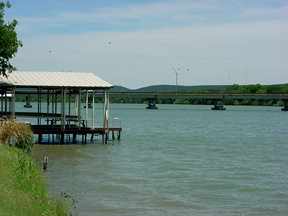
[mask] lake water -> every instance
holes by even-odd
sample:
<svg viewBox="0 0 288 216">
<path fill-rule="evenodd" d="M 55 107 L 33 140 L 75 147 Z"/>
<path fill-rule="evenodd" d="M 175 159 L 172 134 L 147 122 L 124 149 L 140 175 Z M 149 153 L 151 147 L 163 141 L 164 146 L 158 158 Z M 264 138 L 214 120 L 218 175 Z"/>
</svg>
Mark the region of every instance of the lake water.
<svg viewBox="0 0 288 216">
<path fill-rule="evenodd" d="M 167 105 L 160 105 L 158 110 L 145 110 L 145 105 L 113 104 L 112 109 L 112 116 L 121 118 L 123 130 L 121 142 L 116 142 L 106 145 L 100 143 L 84 145 L 54 146 L 36 146 L 35 151 L 38 158 L 45 154 L 49 155 L 49 168 L 46 173 L 50 192 L 55 195 L 65 192 L 72 195 L 77 201 L 75 215 L 124 216 L 180 216 L 187 215 L 204 216 L 259 215 L 288 216 L 288 113 L 281 112 L 279 107 L 227 107 L 227 111 L 211 111 L 209 106 Z"/>
</svg>

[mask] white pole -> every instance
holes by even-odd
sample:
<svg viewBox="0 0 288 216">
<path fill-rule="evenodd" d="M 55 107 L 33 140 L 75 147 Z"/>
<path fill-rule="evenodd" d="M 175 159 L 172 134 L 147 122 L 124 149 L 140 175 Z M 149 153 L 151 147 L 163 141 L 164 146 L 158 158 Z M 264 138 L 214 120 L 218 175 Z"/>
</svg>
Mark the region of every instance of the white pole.
<svg viewBox="0 0 288 216">
<path fill-rule="evenodd" d="M 77 102 L 77 112 L 78 120 L 79 128 L 81 125 L 81 89 L 79 89 L 79 93 L 77 99 L 78 97 Z"/>
<path fill-rule="evenodd" d="M 93 91 L 93 97 L 92 101 L 93 105 L 92 103 L 92 110 L 93 108 L 92 113 L 92 126 L 94 130 L 95 126 L 95 91 Z"/>
<path fill-rule="evenodd" d="M 86 128 L 88 125 L 88 99 L 89 95 L 87 94 L 89 94 L 87 89 L 86 94 Z"/>
<path fill-rule="evenodd" d="M 16 98 L 15 92 L 15 88 L 13 88 L 12 93 L 11 104 L 11 108 L 12 118 L 14 121 L 15 117 L 15 106 L 16 102 L 15 98 Z"/>
<path fill-rule="evenodd" d="M 74 105 L 75 108 L 75 110 L 74 114 L 77 115 L 78 109 L 78 95 L 75 95 L 75 99 L 74 103 L 75 107 Z"/>
<path fill-rule="evenodd" d="M 106 114 L 107 104 L 107 93 L 105 90 L 104 97 L 104 120 L 103 125 L 105 130 L 107 126 L 106 121 L 107 116 L 106 118 L 106 116 L 107 112 Z"/>
<path fill-rule="evenodd" d="M 107 128 L 109 128 L 109 115 L 110 105 L 109 92 L 107 92 L 107 112 L 106 110 L 107 114 L 106 112 L 107 118 Z"/>
</svg>

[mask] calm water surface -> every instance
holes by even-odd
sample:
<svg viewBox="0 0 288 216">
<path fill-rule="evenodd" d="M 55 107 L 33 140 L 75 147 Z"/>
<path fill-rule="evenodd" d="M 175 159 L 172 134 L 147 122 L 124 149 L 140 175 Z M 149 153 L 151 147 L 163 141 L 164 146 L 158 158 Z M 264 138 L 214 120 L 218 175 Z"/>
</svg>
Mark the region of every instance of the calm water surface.
<svg viewBox="0 0 288 216">
<path fill-rule="evenodd" d="M 123 134 L 121 142 L 107 145 L 99 143 L 88 145 L 50 146 L 37 146 L 35 152 L 39 159 L 44 153 L 49 155 L 49 169 L 46 173 L 50 190 L 54 195 L 63 192 L 71 194 L 77 201 L 77 207 L 75 215 L 124 216 L 168 216 L 197 215 L 204 216 L 259 215 L 288 216 L 288 113 L 280 112 L 280 107 L 230 107 L 224 112 L 211 111 L 209 106 L 162 105 L 159 110 L 145 110 L 145 105 L 120 105 L 114 104 L 112 108 L 112 117 L 118 117 L 122 120 Z"/>
</svg>

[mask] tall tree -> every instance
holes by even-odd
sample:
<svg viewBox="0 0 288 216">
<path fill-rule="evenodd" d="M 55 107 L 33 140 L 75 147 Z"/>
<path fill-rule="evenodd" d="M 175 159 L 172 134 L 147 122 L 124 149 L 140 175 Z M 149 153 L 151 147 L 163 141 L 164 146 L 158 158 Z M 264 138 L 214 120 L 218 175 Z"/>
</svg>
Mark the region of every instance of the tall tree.
<svg viewBox="0 0 288 216">
<path fill-rule="evenodd" d="M 11 3 L 7 2 L 0 1 L 0 76 L 8 76 L 8 72 L 9 73 L 16 68 L 11 64 L 10 60 L 17 54 L 18 48 L 22 46 L 22 44 L 20 40 L 18 40 L 16 30 L 17 22 L 15 19 L 10 22 L 6 22 L 4 18 L 5 18 L 5 9 L 11 7 Z"/>
</svg>

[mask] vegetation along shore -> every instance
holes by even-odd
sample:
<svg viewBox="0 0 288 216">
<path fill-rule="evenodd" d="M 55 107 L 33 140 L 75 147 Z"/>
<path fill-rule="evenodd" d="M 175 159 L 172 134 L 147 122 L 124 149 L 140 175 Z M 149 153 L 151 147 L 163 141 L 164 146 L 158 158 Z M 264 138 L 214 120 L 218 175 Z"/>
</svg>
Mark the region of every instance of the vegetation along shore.
<svg viewBox="0 0 288 216">
<path fill-rule="evenodd" d="M 61 216 L 68 215 L 67 205 L 61 200 L 52 199 L 48 195 L 46 184 L 42 172 L 31 156 L 30 153 L 32 149 L 32 133 L 30 128 L 23 124 L 10 121 L 1 121 L 0 132 L 0 213 L 1 216 L 12 216 L 16 215 L 29 216 Z"/>
</svg>

